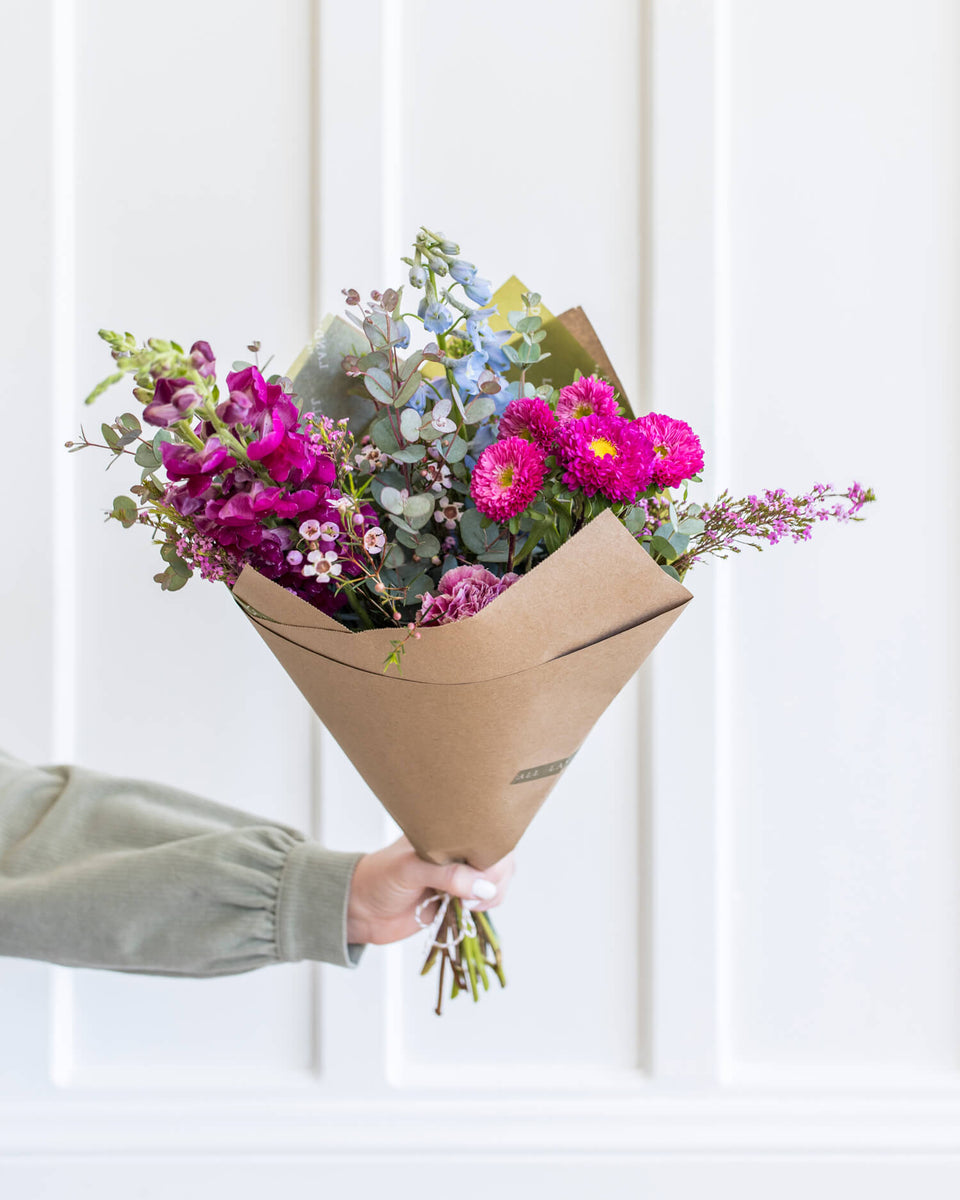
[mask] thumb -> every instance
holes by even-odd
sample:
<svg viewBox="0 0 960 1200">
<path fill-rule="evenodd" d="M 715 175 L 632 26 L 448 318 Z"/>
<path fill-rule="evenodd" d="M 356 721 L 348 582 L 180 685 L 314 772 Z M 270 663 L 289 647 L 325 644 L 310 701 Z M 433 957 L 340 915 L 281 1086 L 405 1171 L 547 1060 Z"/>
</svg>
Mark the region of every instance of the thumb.
<svg viewBox="0 0 960 1200">
<path fill-rule="evenodd" d="M 490 900 L 494 898 L 498 889 L 496 882 L 486 877 L 484 873 L 466 864 L 457 863 L 440 866 L 423 862 L 422 880 L 423 886 L 445 892 L 464 900 Z"/>
</svg>

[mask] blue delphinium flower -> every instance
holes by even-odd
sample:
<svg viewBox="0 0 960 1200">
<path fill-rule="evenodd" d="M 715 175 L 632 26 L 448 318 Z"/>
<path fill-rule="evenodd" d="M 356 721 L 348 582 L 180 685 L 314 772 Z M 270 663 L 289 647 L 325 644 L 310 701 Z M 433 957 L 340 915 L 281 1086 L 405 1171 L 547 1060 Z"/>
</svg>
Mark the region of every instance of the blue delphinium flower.
<svg viewBox="0 0 960 1200">
<path fill-rule="evenodd" d="M 451 399 L 451 392 L 449 383 L 445 376 L 424 378 L 414 394 L 407 404 L 422 415 L 426 408 L 428 403 L 432 406 L 439 399 Z"/>
<path fill-rule="evenodd" d="M 481 375 L 487 368 L 487 354 L 481 350 L 452 361 L 450 367 L 453 377 L 461 396 L 472 396 L 479 393 L 479 380 Z"/>
<path fill-rule="evenodd" d="M 405 349 L 410 345 L 410 331 L 406 322 L 402 319 L 395 319 L 391 318 L 391 334 L 395 344 L 398 348 Z"/>
<path fill-rule="evenodd" d="M 477 269 L 476 266 L 464 260 L 454 260 L 448 264 L 449 272 L 452 278 L 457 282 L 461 284 L 468 284 L 475 278 Z"/>
<path fill-rule="evenodd" d="M 489 369 L 499 374 L 509 371 L 511 364 L 502 348 L 512 335 L 509 330 L 493 332 L 486 318 L 496 312 L 496 308 L 480 308 L 472 312 L 466 319 L 466 335 L 472 342 L 476 350 L 485 353 Z"/>
<path fill-rule="evenodd" d="M 493 291 L 491 282 L 478 276 L 474 275 L 469 282 L 464 283 L 464 291 L 471 301 L 480 305 L 486 305 L 491 299 Z"/>
<path fill-rule="evenodd" d="M 418 309 L 418 315 L 427 331 L 439 334 L 445 333 L 454 323 L 455 317 L 451 309 L 436 299 L 430 300 L 425 296 L 420 302 Z"/>
</svg>

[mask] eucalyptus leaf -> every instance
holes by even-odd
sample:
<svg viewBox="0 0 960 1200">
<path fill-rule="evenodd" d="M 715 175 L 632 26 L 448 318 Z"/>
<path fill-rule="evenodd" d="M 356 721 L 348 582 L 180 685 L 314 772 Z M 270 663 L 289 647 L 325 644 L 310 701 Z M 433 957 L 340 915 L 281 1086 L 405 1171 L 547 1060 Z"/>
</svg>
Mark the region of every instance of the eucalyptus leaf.
<svg viewBox="0 0 960 1200">
<path fill-rule="evenodd" d="M 376 418 L 369 427 L 369 435 L 376 446 L 385 453 L 392 454 L 400 448 L 398 443 L 388 415 L 384 413 Z"/>
<path fill-rule="evenodd" d="M 665 538 L 659 535 L 655 535 L 651 540 L 650 547 L 652 554 L 663 559 L 668 563 L 673 561 L 678 555 L 671 543 Z"/>
<path fill-rule="evenodd" d="M 476 424 L 493 414 L 496 410 L 495 401 L 488 395 L 479 395 L 470 401 L 464 408 L 464 418 L 470 424 Z"/>
<path fill-rule="evenodd" d="M 403 505 L 403 514 L 411 523 L 413 519 L 424 515 L 431 516 L 435 507 L 435 496 L 430 493 L 417 493 L 407 498 Z"/>
<path fill-rule="evenodd" d="M 403 437 L 409 442 L 417 442 L 419 435 L 422 417 L 414 408 L 404 408 L 400 414 L 400 426 Z"/>
<path fill-rule="evenodd" d="M 444 458 L 448 464 L 454 464 L 461 461 L 467 453 L 468 447 L 468 443 L 454 433 L 453 435 L 445 435 L 441 442 L 441 447 Z"/>
<path fill-rule="evenodd" d="M 422 382 L 422 378 L 418 373 L 414 373 L 404 382 L 394 402 L 397 407 L 401 407 L 409 402 L 416 393 Z"/>
<path fill-rule="evenodd" d="M 404 502 L 398 490 L 391 487 L 383 487 L 380 492 L 379 503 L 387 512 L 398 515 L 404 513 Z"/>
<path fill-rule="evenodd" d="M 500 526 L 493 523 L 483 524 L 483 519 L 479 511 L 475 507 L 464 511 L 459 524 L 458 532 L 461 539 L 471 551 L 478 555 L 490 552 L 501 537 L 501 531 Z"/>
<path fill-rule="evenodd" d="M 430 591 L 433 585 L 432 581 L 427 573 L 423 572 L 413 579 L 407 588 L 405 600 L 405 604 L 411 604 L 418 600 L 425 592 Z"/>
<path fill-rule="evenodd" d="M 401 381 L 406 381 L 410 376 L 420 365 L 424 360 L 424 353 L 422 350 L 414 353 L 404 360 L 400 367 L 399 373 Z"/>
<path fill-rule="evenodd" d="M 438 538 L 432 534 L 428 533 L 419 534 L 415 547 L 416 553 L 422 558 L 431 558 L 439 553 L 440 549 L 440 542 Z"/>
<path fill-rule="evenodd" d="M 414 444 L 411 444 L 391 453 L 391 457 L 396 461 L 408 464 L 416 463 L 422 460 L 425 456 L 427 452 L 426 446 Z"/>
<path fill-rule="evenodd" d="M 364 384 L 371 397 L 378 403 L 392 406 L 394 402 L 394 398 L 390 392 L 386 390 L 372 372 L 368 372 L 364 377 Z"/>
<path fill-rule="evenodd" d="M 135 456 L 135 461 L 137 465 L 149 470 L 155 470 L 161 466 L 161 460 L 151 445 L 141 444 L 137 449 Z"/>
</svg>

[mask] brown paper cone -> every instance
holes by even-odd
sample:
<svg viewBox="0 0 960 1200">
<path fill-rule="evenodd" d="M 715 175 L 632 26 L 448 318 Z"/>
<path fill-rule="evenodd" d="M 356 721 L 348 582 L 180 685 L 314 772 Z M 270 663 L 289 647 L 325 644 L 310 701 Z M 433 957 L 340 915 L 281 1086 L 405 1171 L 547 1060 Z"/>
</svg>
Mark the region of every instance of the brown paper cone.
<svg viewBox="0 0 960 1200">
<path fill-rule="evenodd" d="M 594 724 L 692 598 L 689 591 L 659 568 L 613 514 L 604 512 L 474 617 L 447 625 L 423 628 L 421 639 L 407 641 L 400 675 L 382 670 L 397 629 L 353 632 L 246 566 L 232 593 L 311 706 L 422 857 L 438 863 L 462 859 L 483 870 L 511 851 Z"/>
</svg>

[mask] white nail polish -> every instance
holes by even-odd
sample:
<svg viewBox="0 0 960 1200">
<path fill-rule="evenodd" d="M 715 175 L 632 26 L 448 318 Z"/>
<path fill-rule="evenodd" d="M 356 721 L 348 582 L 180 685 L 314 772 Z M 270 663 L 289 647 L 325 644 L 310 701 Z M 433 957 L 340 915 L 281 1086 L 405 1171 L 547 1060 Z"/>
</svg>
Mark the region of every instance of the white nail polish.
<svg viewBox="0 0 960 1200">
<path fill-rule="evenodd" d="M 474 883 L 472 889 L 474 895 L 483 900 L 488 900 L 493 898 L 497 892 L 497 886 L 489 880 L 482 878 L 478 878 Z"/>
</svg>

